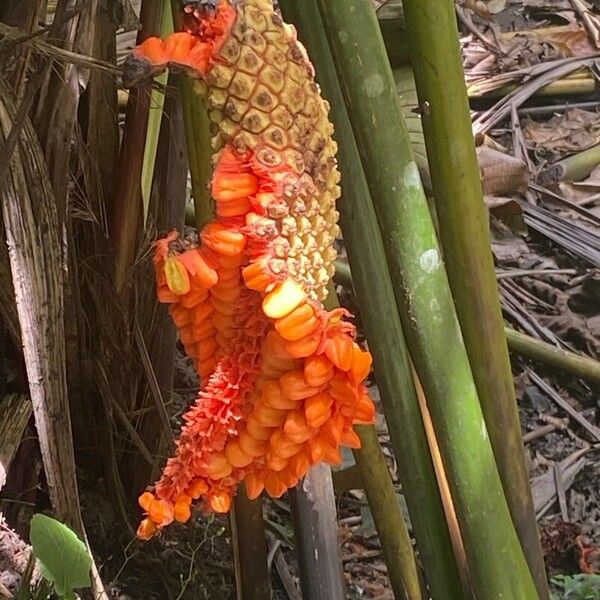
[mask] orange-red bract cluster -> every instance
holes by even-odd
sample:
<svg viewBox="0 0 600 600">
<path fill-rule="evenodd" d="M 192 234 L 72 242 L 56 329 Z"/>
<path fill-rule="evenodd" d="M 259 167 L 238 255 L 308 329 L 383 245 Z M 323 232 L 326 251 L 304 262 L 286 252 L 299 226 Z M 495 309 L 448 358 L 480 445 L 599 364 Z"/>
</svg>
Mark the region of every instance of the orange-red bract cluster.
<svg viewBox="0 0 600 600">
<path fill-rule="evenodd" d="M 235 10 L 226 2 L 221 2 L 213 13 L 199 8 L 194 10 L 189 6 L 186 11 L 186 31 L 177 32 L 169 36 L 164 40 L 151 36 L 133 50 L 133 57 L 147 61 L 153 67 L 158 69 L 166 67 L 169 63 L 191 69 L 201 74 L 205 74 L 209 69 L 216 53 L 220 48 L 236 18 Z"/>
<path fill-rule="evenodd" d="M 269 267 L 280 251 L 277 223 L 265 216 L 265 196 L 277 195 L 277 185 L 268 174 L 255 172 L 251 156 L 240 156 L 226 147 L 216 169 L 212 187 L 218 217 L 203 228 L 198 241 L 181 239 L 175 231 L 156 244 L 155 265 L 159 299 L 168 304 L 187 353 L 192 357 L 204 385 L 195 404 L 185 416 L 175 456 L 171 458 L 153 492 L 144 492 L 139 502 L 147 514 L 137 534 L 146 539 L 173 520 L 184 522 L 189 518 L 191 501 L 201 499 L 207 509 L 226 513 L 238 483 L 244 479 L 251 499 L 264 491 L 277 498 L 304 476 L 311 465 L 321 461 L 340 463 L 340 446 L 359 447 L 359 440 L 352 428 L 353 423 L 372 423 L 375 409 L 362 382 L 370 371 L 371 357 L 353 341 L 353 327 L 342 318 L 346 311 L 339 309 L 327 313 L 319 302 L 310 300 L 300 285 L 282 270 L 275 272 Z"/>
<path fill-rule="evenodd" d="M 335 153 L 326 107 L 312 78 L 312 71 L 290 27 L 284 26 L 268 0 L 244 0 L 235 9 L 225 0 L 214 10 L 202 6 L 186 9 L 185 32 L 172 34 L 164 41 L 152 37 L 133 51 L 133 63 L 144 65 L 142 76 L 171 64 L 188 67 L 214 86 L 212 118 L 222 116 L 216 141 L 220 149 L 211 187 L 217 215 L 199 234 L 183 239 L 176 231 L 157 242 L 154 260 L 159 301 L 167 304 L 186 352 L 192 358 L 203 385 L 196 402 L 186 413 L 174 456 L 170 458 L 153 490 L 144 492 L 138 500 L 146 515 L 137 532 L 145 540 L 173 521 L 185 522 L 190 518 L 192 502 L 198 500 L 206 511 L 227 512 L 239 482 L 244 479 L 249 496 L 255 498 L 264 490 L 276 498 L 296 483 L 315 462 L 340 463 L 340 446 L 359 447 L 353 423 L 372 423 L 375 410 L 363 383 L 370 369 L 371 356 L 354 342 L 354 330 L 343 309 L 327 312 L 322 304 L 335 253 L 331 245 L 337 233 L 335 200 L 339 195 Z"/>
</svg>

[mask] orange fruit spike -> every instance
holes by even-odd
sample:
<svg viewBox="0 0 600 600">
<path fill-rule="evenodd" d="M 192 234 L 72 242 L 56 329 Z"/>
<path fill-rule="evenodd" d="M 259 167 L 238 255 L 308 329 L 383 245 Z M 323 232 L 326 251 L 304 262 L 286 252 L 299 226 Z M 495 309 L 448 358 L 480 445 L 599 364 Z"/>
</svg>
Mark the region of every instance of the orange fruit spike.
<svg viewBox="0 0 600 600">
<path fill-rule="evenodd" d="M 260 473 L 252 471 L 246 476 L 245 480 L 246 492 L 249 499 L 252 500 L 256 499 L 262 492 L 264 488 L 264 477 Z"/>
<path fill-rule="evenodd" d="M 314 430 L 309 427 L 303 410 L 295 410 L 289 413 L 288 414 L 283 429 L 289 439 L 295 443 L 300 444 L 304 443 L 312 437 Z"/>
<path fill-rule="evenodd" d="M 216 212 L 218 216 L 224 218 L 231 217 L 242 216 L 249 212 L 252 208 L 252 206 L 247 196 L 242 198 L 238 198 L 226 201 L 221 201 L 216 203 Z"/>
<path fill-rule="evenodd" d="M 167 285 L 170 291 L 177 296 L 181 296 L 188 293 L 190 290 L 190 281 L 188 272 L 182 263 L 175 256 L 170 256 L 165 260 L 164 271 Z"/>
<path fill-rule="evenodd" d="M 332 363 L 326 356 L 320 355 L 318 356 L 310 356 L 305 360 L 304 369 L 304 378 L 306 383 L 314 387 L 320 387 L 329 381 L 334 376 L 334 368 Z"/>
<path fill-rule="evenodd" d="M 305 300 L 306 296 L 300 284 L 296 283 L 291 279 L 287 279 L 282 283 L 277 285 L 274 290 L 268 293 L 263 302 L 263 311 L 266 316 L 273 319 L 279 319 L 289 314 Z"/>
<path fill-rule="evenodd" d="M 283 375 L 279 380 L 280 385 L 283 395 L 292 400 L 301 400 L 309 397 L 315 394 L 318 390 L 305 382 L 303 372 L 299 370 L 293 370 Z"/>
<path fill-rule="evenodd" d="M 209 253 L 212 259 L 213 257 L 219 267 L 219 272 L 221 268 L 227 269 L 231 269 L 238 268 L 246 259 L 245 255 L 241 253 L 232 256 L 218 253 L 210 250 L 207 247 L 204 252 Z"/>
<path fill-rule="evenodd" d="M 287 489 L 294 487 L 298 482 L 298 478 L 295 473 L 291 471 L 288 463 L 288 467 L 279 472 L 280 479 Z"/>
<path fill-rule="evenodd" d="M 242 451 L 239 445 L 239 441 L 236 439 L 232 439 L 227 445 L 225 449 L 225 454 L 228 461 L 233 467 L 242 468 L 248 465 L 253 461 L 253 457 L 246 454 Z"/>
<path fill-rule="evenodd" d="M 209 501 L 210 506 L 213 511 L 219 513 L 227 513 L 231 506 L 231 497 L 228 493 L 224 492 L 220 492 L 211 494 Z"/>
<path fill-rule="evenodd" d="M 275 329 L 285 340 L 292 341 L 298 340 L 312 333 L 317 329 L 319 322 L 314 313 L 314 309 L 308 303 L 303 303 L 287 315 L 275 322 Z"/>
<path fill-rule="evenodd" d="M 228 328 L 232 325 L 233 321 L 233 316 L 225 315 L 217 311 L 212 315 L 212 322 L 215 327 L 220 330 L 223 330 Z"/>
<path fill-rule="evenodd" d="M 152 538 L 156 534 L 157 530 L 156 524 L 149 518 L 144 518 L 140 524 L 137 531 L 137 537 L 143 540 L 148 540 Z"/>
<path fill-rule="evenodd" d="M 174 305 L 170 307 L 170 314 L 173 321 L 178 328 L 181 328 L 188 324 L 192 322 L 193 314 L 192 312 L 184 308 L 179 305 Z"/>
<path fill-rule="evenodd" d="M 309 335 L 296 341 L 290 341 L 286 342 L 285 347 L 289 354 L 295 358 L 305 358 L 316 353 L 320 343 L 319 337 L 315 335 Z"/>
<path fill-rule="evenodd" d="M 373 403 L 365 391 L 361 396 L 355 408 L 354 419 L 354 423 L 370 424 L 374 422 L 375 412 L 375 408 Z"/>
<path fill-rule="evenodd" d="M 310 397 L 305 400 L 305 416 L 308 425 L 313 428 L 317 428 L 324 424 L 331 415 L 331 407 L 333 403 L 333 399 L 325 393 L 321 392 Z"/>
<path fill-rule="evenodd" d="M 296 365 L 296 361 L 290 358 L 286 359 L 279 358 L 268 350 L 263 348 L 262 356 L 262 360 L 261 367 L 265 365 L 269 366 L 271 370 L 277 370 L 281 372 L 274 377 L 277 378 L 283 373 L 294 369 Z"/>
<path fill-rule="evenodd" d="M 224 287 L 219 284 L 210 289 L 212 296 L 224 303 L 234 303 L 239 297 L 241 293 L 242 288 L 240 286 Z"/>
<path fill-rule="evenodd" d="M 342 373 L 338 373 L 329 381 L 329 392 L 331 396 L 342 404 L 352 406 L 357 402 L 358 398 L 356 387 L 351 384 L 346 375 Z"/>
<path fill-rule="evenodd" d="M 342 334 L 327 340 L 325 344 L 325 353 L 327 357 L 337 368 L 343 371 L 349 371 L 352 365 L 354 355 L 353 342 L 349 336 Z"/>
<path fill-rule="evenodd" d="M 238 231 L 235 231 L 216 221 L 212 221 L 205 226 L 201 233 L 201 238 L 204 245 L 217 253 L 227 256 L 235 256 L 241 254 L 246 244 L 246 237 Z"/>
<path fill-rule="evenodd" d="M 176 501 L 174 508 L 174 519 L 180 523 L 184 523 L 188 521 L 191 515 L 190 503 L 185 501 Z"/>
<path fill-rule="evenodd" d="M 207 295 L 207 299 L 195 306 L 192 312 L 192 322 L 197 325 L 202 324 L 206 320 L 213 314 L 215 310 L 213 304 L 209 301 Z"/>
</svg>

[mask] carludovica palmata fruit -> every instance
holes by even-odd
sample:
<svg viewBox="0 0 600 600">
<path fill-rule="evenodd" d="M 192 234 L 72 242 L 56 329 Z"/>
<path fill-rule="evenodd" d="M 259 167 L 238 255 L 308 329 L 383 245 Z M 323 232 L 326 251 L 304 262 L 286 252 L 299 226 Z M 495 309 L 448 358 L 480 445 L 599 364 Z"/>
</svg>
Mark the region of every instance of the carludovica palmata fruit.
<svg viewBox="0 0 600 600">
<path fill-rule="evenodd" d="M 185 415 L 176 450 L 153 489 L 142 494 L 139 502 L 146 514 L 137 532 L 147 539 L 172 521 L 187 522 L 196 499 L 206 511 L 227 512 L 238 483 L 244 479 L 250 499 L 264 492 L 278 498 L 317 462 L 340 463 L 340 446 L 360 447 L 353 424 L 374 422 L 374 406 L 363 383 L 370 370 L 371 356 L 354 341 L 354 329 L 345 310 L 325 311 L 323 305 L 336 254 L 333 243 L 339 232 L 335 204 L 340 192 L 328 106 L 321 97 L 309 62 L 293 28 L 283 23 L 269 0 L 244 0 L 234 6 L 222 1 L 214 8 L 196 3 L 184 7 L 186 30 L 163 40 L 151 38 L 135 49 L 126 64 L 130 82 L 154 74 L 167 67 L 184 69 L 195 79 L 197 92 L 206 95 L 213 125 L 214 170 L 211 187 L 217 215 L 197 234 L 172 233 L 157 242 L 154 260 L 159 300 L 168 305 L 186 352 L 192 358 L 203 385 L 196 402 Z"/>
</svg>

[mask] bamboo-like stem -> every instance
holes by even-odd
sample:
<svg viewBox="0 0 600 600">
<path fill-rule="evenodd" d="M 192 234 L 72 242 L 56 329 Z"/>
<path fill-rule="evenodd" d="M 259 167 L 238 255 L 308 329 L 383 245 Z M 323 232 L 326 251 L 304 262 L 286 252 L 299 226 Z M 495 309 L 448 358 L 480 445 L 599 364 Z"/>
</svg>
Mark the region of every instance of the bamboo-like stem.
<svg viewBox="0 0 600 600">
<path fill-rule="evenodd" d="M 214 217 L 214 206 L 208 185 L 212 171 L 212 166 L 210 158 L 212 153 L 210 138 L 208 112 L 207 107 L 199 94 L 194 92 L 194 85 L 199 85 L 188 78 L 182 78 L 180 90 L 184 112 L 184 117 L 192 187 L 192 193 L 196 218 L 196 225 L 199 229 Z"/>
<path fill-rule="evenodd" d="M 207 106 L 201 94 L 194 92 L 194 86 L 203 84 L 181 75 L 179 89 L 183 107 L 185 129 L 191 178 L 192 193 L 196 218 L 196 227 L 199 229 L 214 217 L 214 204 L 208 186 L 212 172 L 212 163 L 210 158 L 212 154 L 211 139 Z M 179 0 L 171 0 L 175 30 L 181 30 L 182 24 L 182 14 Z"/>
<path fill-rule="evenodd" d="M 596 360 L 567 351 L 507 327 L 505 333 L 509 348 L 514 352 L 535 360 L 543 364 L 557 369 L 574 376 L 579 377 L 589 382 L 600 384 L 600 362 Z"/>
<path fill-rule="evenodd" d="M 396 599 L 420 600 L 423 596 L 419 580 L 419 576 L 411 541 L 406 524 L 402 516 L 396 494 L 378 439 L 375 426 L 357 426 L 356 429 L 361 441 L 361 449 L 353 451 L 354 457 L 360 471 L 364 488 L 374 521 L 387 567 L 387 573 Z"/>
<path fill-rule="evenodd" d="M 366 494 L 380 542 L 387 567 L 388 576 L 396 599 L 419 600 L 423 598 L 418 570 L 408 529 L 401 512 L 391 477 L 380 446 L 375 426 L 357 426 L 356 430 L 361 442 L 361 449 L 352 451 L 359 470 L 363 488 Z M 324 306 L 329 310 L 339 307 L 334 285 L 330 282 L 329 293 Z"/>
<path fill-rule="evenodd" d="M 425 196 L 396 93 L 394 81 L 370 0 L 347 0 L 343 6 L 330 0 L 318 0 L 322 13 L 369 187 L 375 206 L 404 329 L 420 380 L 423 384 L 446 471 L 465 547 L 475 593 L 480 600 L 504 598 L 534 599 L 538 596 L 510 516 L 469 364 Z"/>
<path fill-rule="evenodd" d="M 592 358 L 574 353 L 563 349 L 515 330 L 510 327 L 504 327 L 504 332 L 509 350 L 528 358 L 533 359 L 545 365 L 556 368 L 564 372 L 594 383 L 600 383 L 600 362 Z M 334 277 L 338 283 L 353 287 L 354 283 L 349 266 L 343 262 L 335 260 L 336 270 Z"/>
<path fill-rule="evenodd" d="M 540 184 L 549 184 L 567 180 L 572 181 L 579 181 L 585 179 L 594 169 L 600 162 L 600 143 L 583 151 L 567 157 L 547 167 L 540 175 Z"/>
<path fill-rule="evenodd" d="M 270 578 L 267 563 L 267 548 L 262 508 L 262 499 L 249 500 L 246 493 L 245 486 L 242 482 L 234 499 L 234 509 L 231 513 L 230 521 L 236 580 L 237 596 L 242 600 L 270 600 L 271 596 L 270 585 Z"/>
<path fill-rule="evenodd" d="M 403 4 L 419 101 L 423 108 L 421 115 L 441 240 L 449 279 L 469 360 L 508 505 L 540 597 L 548 598 L 547 582 L 525 461 L 519 418 L 490 245 L 489 218 L 483 199 L 459 44 L 454 2 L 450 0 L 404 0 Z"/>
<path fill-rule="evenodd" d="M 409 361 L 378 225 L 354 136 L 317 6 L 316 0 L 309 0 L 299 3 L 289 0 L 281 0 L 280 5 L 286 19 L 298 27 L 301 40 L 307 47 L 316 68 L 317 78 L 331 105 L 331 116 L 335 126 L 339 149 L 338 155 L 342 176 L 343 199 L 340 203 L 342 228 L 350 261 L 355 268 L 354 284 L 361 309 L 361 317 L 374 360 L 374 368 L 410 514 L 427 581 L 435 598 L 462 598 L 461 587 L 434 470 L 420 413 Z"/>
</svg>

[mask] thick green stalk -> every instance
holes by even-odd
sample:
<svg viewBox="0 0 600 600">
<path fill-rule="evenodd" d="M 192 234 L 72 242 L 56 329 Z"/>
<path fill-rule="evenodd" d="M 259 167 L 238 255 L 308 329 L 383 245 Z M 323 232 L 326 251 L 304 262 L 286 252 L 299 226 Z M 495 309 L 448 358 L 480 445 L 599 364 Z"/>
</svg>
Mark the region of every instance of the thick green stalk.
<svg viewBox="0 0 600 600">
<path fill-rule="evenodd" d="M 194 91 L 194 85 L 200 85 L 186 77 L 181 80 L 180 90 L 182 98 L 187 145 L 189 159 L 193 199 L 196 216 L 196 225 L 199 229 L 214 217 L 214 206 L 208 185 L 212 172 L 212 166 L 210 158 L 212 154 L 207 107 L 201 96 Z"/>
<path fill-rule="evenodd" d="M 548 588 L 524 455 L 519 418 L 490 244 L 488 211 L 483 201 L 480 178 L 471 125 L 470 111 L 464 79 L 453 0 L 403 0 L 412 58 L 441 240 L 446 266 L 466 348 L 491 442 L 511 514 L 541 598 L 548 598 Z"/>
<path fill-rule="evenodd" d="M 409 347 L 426 394 L 464 541 L 475 592 L 479 600 L 506 598 L 526 600 L 539 598 L 533 582 L 509 513 L 465 349 L 446 274 L 442 263 L 433 225 L 396 92 L 393 78 L 370 0 L 347 0 L 343 3 L 330 0 L 318 0 L 369 186 L 381 229 L 389 267 Z"/>
<path fill-rule="evenodd" d="M 331 115 L 339 144 L 338 156 L 342 178 L 341 224 L 350 261 L 354 268 L 354 284 L 360 305 L 361 317 L 374 359 L 374 371 L 383 402 L 384 409 L 416 538 L 428 584 L 436 598 L 461 598 L 462 594 L 454 556 L 416 394 L 409 361 L 378 225 L 349 119 L 328 44 L 315 0 L 305 0 L 301 3 L 290 0 L 279 0 L 285 18 L 298 27 L 301 41 L 306 45 L 316 68 L 317 78 L 331 105 Z"/>
<path fill-rule="evenodd" d="M 510 328 L 506 326 L 505 333 L 510 350 L 525 357 L 533 359 L 543 364 L 593 383 L 600 384 L 600 362 L 589 357 L 567 351 Z"/>
<path fill-rule="evenodd" d="M 189 164 L 190 169 L 192 193 L 196 218 L 196 225 L 198 229 L 214 217 L 214 206 L 208 185 L 212 172 L 212 166 L 210 158 L 212 154 L 211 139 L 209 127 L 208 108 L 201 94 L 195 91 L 193 87 L 204 85 L 188 77 L 181 76 L 179 88 L 182 102 Z M 182 24 L 182 12 L 179 0 L 171 0 L 175 30 L 181 30 Z"/>
<path fill-rule="evenodd" d="M 374 521 L 387 567 L 387 571 L 395 599 L 419 600 L 424 597 L 421 591 L 417 566 L 408 529 L 402 515 L 394 487 L 378 440 L 377 433 L 374 426 L 357 426 L 356 429 L 361 441 L 361 448 L 352 452 L 360 472 L 364 488 Z"/>
<path fill-rule="evenodd" d="M 396 599 L 421 600 L 422 595 L 418 570 L 408 529 L 401 512 L 392 480 L 380 446 L 375 426 L 357 426 L 356 430 L 361 442 L 361 448 L 352 452 L 360 473 L 360 477 L 373 517 L 388 570 L 388 576 Z M 340 306 L 333 282 L 329 283 L 329 295 L 324 303 L 326 309 L 331 310 Z"/>
</svg>

